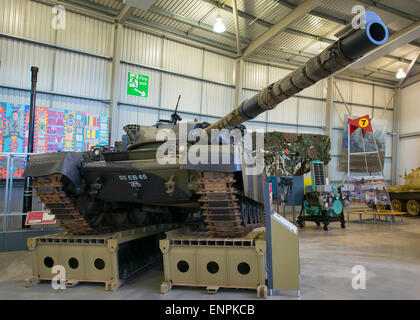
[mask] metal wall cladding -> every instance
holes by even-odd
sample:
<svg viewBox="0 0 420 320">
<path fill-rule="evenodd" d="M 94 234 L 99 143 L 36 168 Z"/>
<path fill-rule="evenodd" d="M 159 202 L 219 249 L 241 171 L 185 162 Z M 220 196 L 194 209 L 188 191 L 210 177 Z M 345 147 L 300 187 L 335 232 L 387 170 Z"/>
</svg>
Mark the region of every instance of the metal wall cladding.
<svg viewBox="0 0 420 320">
<path fill-rule="evenodd" d="M 180 76 L 169 74 L 162 74 L 161 108 L 171 109 L 175 109 L 179 94 L 182 96 L 179 105 L 179 110 L 180 112 L 184 111 L 196 113 L 200 113 L 201 95 L 202 86 L 201 85 L 201 81 L 191 79 Z"/>
<path fill-rule="evenodd" d="M 400 131 L 402 134 L 407 133 L 411 133 L 420 131 L 419 128 L 420 117 L 419 110 L 419 98 L 418 93 L 420 89 L 420 83 L 418 82 L 403 89 L 402 88 L 400 103 Z"/>
<path fill-rule="evenodd" d="M 331 142 L 331 152 L 330 150 L 331 155 L 340 155 L 342 151 L 342 147 L 343 131 L 345 130 L 339 129 L 333 129 L 331 137 L 330 136 Z"/>
<path fill-rule="evenodd" d="M 298 95 L 306 96 L 309 97 L 326 99 L 327 93 L 326 80 L 321 80 L 315 84 L 301 91 Z"/>
<path fill-rule="evenodd" d="M 269 79 L 268 79 L 270 84 L 274 82 L 276 82 L 280 80 L 292 72 L 292 70 L 279 68 L 277 67 L 269 66 L 269 72 L 268 70 L 269 75 Z"/>
<path fill-rule="evenodd" d="M 122 60 L 136 63 L 154 67 L 162 67 L 162 60 L 163 38 L 158 37 L 134 30 L 128 28 L 124 28 L 122 46 L 123 47 L 122 54 Z"/>
<path fill-rule="evenodd" d="M 248 121 L 244 123 L 244 124 L 248 130 L 262 130 L 266 131 L 267 126 L 266 123 L 260 122 Z"/>
<path fill-rule="evenodd" d="M 378 86 L 374 86 L 374 105 L 390 109 L 393 109 L 393 98 L 394 90 L 390 88 L 387 88 Z"/>
<path fill-rule="evenodd" d="M 30 92 L 28 91 L 9 89 L 4 88 L 0 87 L 0 102 L 3 102 L 16 104 L 29 105 L 30 103 Z M 47 106 L 50 100 L 50 96 L 49 95 L 41 94 L 37 94 L 37 103 L 38 105 Z"/>
<path fill-rule="evenodd" d="M 298 124 L 306 125 L 323 126 L 325 125 L 326 107 L 326 102 L 322 101 L 304 98 L 299 98 L 298 119 Z"/>
<path fill-rule="evenodd" d="M 353 89 L 352 82 L 347 80 L 335 79 L 334 80 L 335 84 L 334 89 L 334 100 L 342 102 L 343 100 L 348 103 L 352 101 L 353 95 Z"/>
<path fill-rule="evenodd" d="M 420 163 L 420 137 L 416 137 L 412 138 L 402 139 L 399 142 L 399 149 L 398 151 L 400 156 L 399 159 L 399 163 L 397 171 L 397 176 L 406 174 L 410 173 L 412 169 L 418 168 Z M 400 184 L 404 184 L 404 180 L 401 178 L 397 178 L 397 182 Z"/>
<path fill-rule="evenodd" d="M 260 90 L 267 86 L 269 84 L 268 77 L 268 66 L 260 64 L 248 62 L 244 62 L 243 81 L 243 86 L 244 88 Z"/>
<path fill-rule="evenodd" d="M 124 105 L 118 105 L 118 115 L 116 121 L 115 127 L 117 131 L 115 138 L 117 140 L 121 140 L 122 135 L 125 134 L 123 127 L 129 124 L 151 125 L 155 125 L 158 120 L 159 116 L 159 111 L 157 110 L 132 106 Z"/>
<path fill-rule="evenodd" d="M 88 113 L 101 114 L 109 114 L 109 103 L 105 103 L 103 102 L 84 99 L 70 97 L 60 96 L 50 96 L 50 104 L 48 107 L 56 109 L 68 110 L 84 112 Z M 38 100 L 38 94 L 37 97 L 37 105 L 43 106 Z"/>
<path fill-rule="evenodd" d="M 39 106 L 58 109 L 78 111 L 99 114 L 108 114 L 109 104 L 97 101 L 77 98 L 53 95 L 40 93 L 38 91 L 36 99 L 36 105 Z M 0 86 L 0 102 L 29 105 L 30 103 L 30 92 L 26 91 L 2 88 Z"/>
<path fill-rule="evenodd" d="M 57 50 L 55 61 L 54 84 L 53 91 L 63 92 L 80 96 L 92 97 L 104 99 L 110 99 L 112 65 L 110 61 L 99 58 L 61 50 Z"/>
<path fill-rule="evenodd" d="M 24 0 L 2 0 L 0 3 L 0 32 L 41 41 L 53 43 L 55 38 L 55 34 L 56 30 L 52 28 L 52 7 L 32 1 Z"/>
<path fill-rule="evenodd" d="M 296 133 L 298 129 L 298 127 L 294 125 L 288 125 L 278 124 L 268 123 L 267 126 L 267 131 L 269 132 L 276 131 L 283 132 Z"/>
<path fill-rule="evenodd" d="M 373 103 L 373 86 L 374 85 L 355 82 L 352 83 L 353 89 L 353 93 L 352 100 L 349 102 L 368 105 L 372 105 Z"/>
<path fill-rule="evenodd" d="M 120 95 L 119 100 L 124 103 L 146 106 L 150 106 L 159 107 L 160 103 L 160 96 L 161 80 L 162 74 L 161 72 L 124 63 L 122 62 L 120 72 Z M 131 72 L 149 76 L 149 90 L 148 97 L 146 98 L 128 95 L 127 91 L 128 73 Z"/>
<path fill-rule="evenodd" d="M 39 90 L 50 90 L 52 82 L 54 49 L 49 48 L 24 42 L 23 41 L 0 38 L 0 57 L 2 66 L 0 74 L 0 83 L 6 85 L 26 88 L 30 88 L 31 84 L 31 66 L 35 66 L 39 67 L 38 86 Z"/>
<path fill-rule="evenodd" d="M 299 126 L 297 131 L 298 133 L 311 134 L 325 134 L 325 133 L 324 129 L 318 128 L 300 127 Z"/>
<path fill-rule="evenodd" d="M 335 102 L 332 107 L 332 116 L 331 114 L 332 122 L 332 126 L 338 128 L 343 128 L 344 122 L 344 116 L 348 113 L 345 104 L 341 103 Z M 347 105 L 350 111 L 351 111 L 351 105 Z"/>
<path fill-rule="evenodd" d="M 298 100 L 300 98 L 292 97 L 287 99 L 278 105 L 272 110 L 267 112 L 267 116 L 268 122 L 273 123 L 279 122 L 280 123 L 284 123 L 297 124 Z"/>
<path fill-rule="evenodd" d="M 203 82 L 201 112 L 202 114 L 211 115 L 222 117 L 234 109 L 234 89 L 226 86 Z"/>
<path fill-rule="evenodd" d="M 170 71 L 183 74 L 201 78 L 203 73 L 203 50 L 199 49 L 189 46 L 165 39 L 164 42 L 163 68 Z"/>
<path fill-rule="evenodd" d="M 59 29 L 57 32 L 57 44 L 60 45 L 105 56 L 112 56 L 113 52 L 113 46 L 114 28 L 112 24 L 88 17 L 67 11 L 66 12 L 66 20 L 65 29 Z"/>
<path fill-rule="evenodd" d="M 235 60 L 224 56 L 206 51 L 204 51 L 204 70 L 203 77 L 204 79 L 222 83 L 229 85 L 234 85 L 234 80 Z"/>
</svg>

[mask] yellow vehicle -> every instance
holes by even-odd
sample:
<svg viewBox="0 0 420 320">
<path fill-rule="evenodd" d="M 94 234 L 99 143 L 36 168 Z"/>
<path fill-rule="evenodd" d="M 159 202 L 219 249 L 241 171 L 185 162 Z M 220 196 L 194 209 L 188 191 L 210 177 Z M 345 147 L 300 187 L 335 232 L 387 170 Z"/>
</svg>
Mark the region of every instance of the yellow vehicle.
<svg viewBox="0 0 420 320">
<path fill-rule="evenodd" d="M 406 174 L 402 177 L 405 181 L 404 185 L 396 186 L 388 186 L 389 193 L 393 210 L 398 211 L 407 211 L 411 215 L 416 216 L 420 214 L 420 167 L 412 170 L 410 174 Z"/>
</svg>

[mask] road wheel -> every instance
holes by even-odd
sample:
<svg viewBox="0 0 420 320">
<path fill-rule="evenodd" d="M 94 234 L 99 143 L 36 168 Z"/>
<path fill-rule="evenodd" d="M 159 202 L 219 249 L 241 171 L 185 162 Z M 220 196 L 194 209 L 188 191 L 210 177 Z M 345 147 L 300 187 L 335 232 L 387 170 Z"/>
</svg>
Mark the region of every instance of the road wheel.
<svg viewBox="0 0 420 320">
<path fill-rule="evenodd" d="M 377 207 L 378 210 L 386 210 L 387 209 L 387 205 L 382 204 L 378 204 Z"/>
<path fill-rule="evenodd" d="M 415 216 L 419 215 L 420 211 L 420 205 L 419 201 L 415 200 L 409 200 L 407 203 L 407 211 L 410 215 Z"/>
<path fill-rule="evenodd" d="M 406 210 L 404 202 L 398 199 L 392 199 L 391 204 L 393 210 L 396 211 L 404 212 Z"/>
</svg>

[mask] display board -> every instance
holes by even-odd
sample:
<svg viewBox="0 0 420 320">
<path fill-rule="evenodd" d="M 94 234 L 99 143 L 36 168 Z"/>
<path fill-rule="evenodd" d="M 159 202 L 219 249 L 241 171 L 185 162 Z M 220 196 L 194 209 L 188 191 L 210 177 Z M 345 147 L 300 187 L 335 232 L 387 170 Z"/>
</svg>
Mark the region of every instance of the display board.
<svg viewBox="0 0 420 320">
<path fill-rule="evenodd" d="M 351 155 L 350 164 L 350 172 L 382 172 L 382 168 L 384 167 L 385 151 L 385 138 L 387 122 L 384 120 L 376 119 L 372 119 L 373 134 L 368 132 L 364 138 L 360 129 L 352 133 L 350 137 L 350 153 L 359 152 L 374 152 L 378 151 L 381 161 L 379 163 L 378 153 L 367 153 L 365 159 L 365 155 Z M 348 126 L 348 115 L 346 115 L 344 121 L 344 129 L 343 133 L 341 154 L 339 160 L 338 171 L 347 172 L 348 134 L 349 129 Z M 368 167 L 366 170 L 366 162 Z"/>
<path fill-rule="evenodd" d="M 23 105 L 4 103 L 0 103 L 0 152 L 21 153 L 25 152 L 27 148 L 28 136 L 29 106 Z M 11 175 L 15 178 L 21 178 L 25 167 L 26 160 L 22 159 L 16 159 L 13 163 L 13 171 Z M 6 158 L 0 156 L 0 178 L 6 178 L 7 170 Z"/>
<path fill-rule="evenodd" d="M 109 119 L 108 115 L 87 113 L 68 110 L 63 110 L 41 107 L 36 107 L 35 114 L 34 139 L 34 153 L 46 153 L 62 151 L 72 151 L 81 152 L 89 150 L 92 146 L 108 144 L 109 126 Z M 20 105 L 5 103 L 0 103 L 0 152 L 22 153 L 26 152 L 28 139 L 29 105 Z M 13 178 L 22 178 L 25 164 L 24 159 L 19 161 L 14 161 L 13 174 Z M 6 179 L 6 161 L 0 157 L 0 178 Z"/>
<path fill-rule="evenodd" d="M 352 199 L 352 203 L 363 203 L 369 205 L 390 205 L 390 200 L 388 192 L 386 188 L 386 184 L 385 179 L 381 176 L 349 176 L 349 184 L 353 185 L 354 189 L 351 193 Z"/>
</svg>

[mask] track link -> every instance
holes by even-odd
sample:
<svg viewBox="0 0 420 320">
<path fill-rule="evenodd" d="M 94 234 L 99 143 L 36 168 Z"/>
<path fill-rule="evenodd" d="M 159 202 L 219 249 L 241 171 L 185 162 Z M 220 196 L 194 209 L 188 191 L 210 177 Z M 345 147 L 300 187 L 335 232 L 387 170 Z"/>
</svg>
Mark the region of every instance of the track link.
<svg viewBox="0 0 420 320">
<path fill-rule="evenodd" d="M 111 228 L 101 228 L 97 229 L 91 226 L 85 219 L 76 207 L 72 199 L 69 198 L 64 191 L 64 187 L 61 174 L 55 174 L 47 176 L 33 178 L 32 187 L 36 189 L 36 196 L 40 197 L 40 202 L 44 204 L 51 213 L 51 214 L 55 215 L 57 222 L 66 230 L 74 234 L 96 234 L 100 232 L 112 232 Z"/>
<path fill-rule="evenodd" d="M 256 227 L 263 225 L 263 215 L 261 215 L 261 208 L 259 208 L 260 212 L 256 212 L 255 219 L 251 219 L 251 224 L 247 225 L 249 207 L 239 204 L 240 200 L 238 191 L 232 186 L 235 182 L 233 174 L 224 172 L 203 172 L 201 178 L 197 181 L 201 188 L 197 193 L 201 195 L 199 202 L 204 216 L 208 231 L 213 237 L 238 237 L 242 236 Z M 242 220 L 244 212 L 246 215 L 246 221 Z"/>
</svg>

